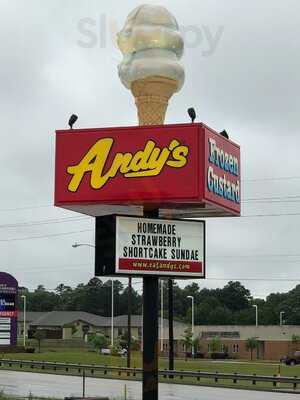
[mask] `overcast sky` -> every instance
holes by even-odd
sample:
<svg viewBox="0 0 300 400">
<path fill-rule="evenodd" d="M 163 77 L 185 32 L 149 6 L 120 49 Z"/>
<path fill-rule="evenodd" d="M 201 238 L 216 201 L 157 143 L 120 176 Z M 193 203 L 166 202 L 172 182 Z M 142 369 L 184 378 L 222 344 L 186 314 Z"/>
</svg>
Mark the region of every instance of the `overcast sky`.
<svg viewBox="0 0 300 400">
<path fill-rule="evenodd" d="M 186 44 L 183 62 L 186 73 L 186 82 L 181 91 L 171 99 L 165 123 L 188 122 L 186 108 L 194 106 L 201 121 L 218 130 L 226 129 L 233 140 L 240 144 L 242 154 L 243 218 L 209 220 L 207 224 L 207 280 L 198 282 L 200 286 L 213 287 L 223 286 L 229 279 L 239 279 L 256 296 L 263 297 L 272 291 L 287 291 L 300 282 L 300 247 L 299 243 L 300 213 L 299 129 L 300 121 L 300 61 L 299 48 L 300 26 L 300 2 L 296 0 L 254 0 L 247 2 L 236 0 L 219 1 L 209 0 L 163 0 L 152 3 L 163 5 L 173 13 L 182 29 Z M 41 283 L 47 288 L 54 288 L 60 283 L 76 285 L 93 277 L 93 249 L 86 247 L 72 249 L 73 242 L 93 243 L 93 222 L 92 218 L 72 219 L 83 216 L 53 207 L 55 129 L 66 128 L 71 112 L 80 115 L 76 127 L 102 127 L 136 125 L 136 112 L 132 96 L 121 84 L 116 71 L 121 55 L 114 43 L 115 32 L 121 29 L 129 12 L 141 3 L 136 1 L 62 0 L 41 1 L 25 0 L 0 0 L 0 106 L 1 134 L 0 159 L 0 270 L 14 274 L 22 287 L 34 288 Z"/>
</svg>

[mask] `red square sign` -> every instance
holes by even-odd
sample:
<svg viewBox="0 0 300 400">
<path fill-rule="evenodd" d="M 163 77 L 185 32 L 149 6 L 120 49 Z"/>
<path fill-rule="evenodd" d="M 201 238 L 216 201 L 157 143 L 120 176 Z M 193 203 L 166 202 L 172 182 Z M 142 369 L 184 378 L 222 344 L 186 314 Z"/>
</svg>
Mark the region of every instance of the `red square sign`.
<svg viewBox="0 0 300 400">
<path fill-rule="evenodd" d="M 109 212 L 119 212 L 118 206 L 128 208 L 128 213 L 135 206 L 143 211 L 143 207 L 160 208 L 161 213 L 170 216 L 240 215 L 240 147 L 203 124 L 180 124 L 172 125 L 70 130 L 57 131 L 56 140 L 55 205 L 61 207 L 95 216 L 104 214 L 105 207 L 112 206 Z"/>
</svg>

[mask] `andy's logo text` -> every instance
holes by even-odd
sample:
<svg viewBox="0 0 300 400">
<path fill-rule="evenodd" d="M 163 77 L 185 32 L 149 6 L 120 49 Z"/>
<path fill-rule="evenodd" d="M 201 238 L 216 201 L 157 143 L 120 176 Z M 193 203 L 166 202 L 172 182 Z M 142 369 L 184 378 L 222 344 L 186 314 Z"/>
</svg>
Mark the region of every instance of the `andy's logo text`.
<svg viewBox="0 0 300 400">
<path fill-rule="evenodd" d="M 110 165 L 108 165 L 108 158 L 112 149 L 114 141 L 112 138 L 104 138 L 97 141 L 89 150 L 77 165 L 69 166 L 66 171 L 73 176 L 68 186 L 68 190 L 75 193 L 78 189 L 85 174 L 90 172 L 90 184 L 93 189 L 101 189 L 110 179 L 115 177 L 119 173 L 128 178 L 152 177 L 160 174 L 165 165 L 172 168 L 181 168 L 186 165 L 189 148 L 175 139 L 170 142 L 168 146 L 159 148 L 154 141 L 148 140 L 143 150 L 140 150 L 135 153 L 116 153 Z"/>
</svg>

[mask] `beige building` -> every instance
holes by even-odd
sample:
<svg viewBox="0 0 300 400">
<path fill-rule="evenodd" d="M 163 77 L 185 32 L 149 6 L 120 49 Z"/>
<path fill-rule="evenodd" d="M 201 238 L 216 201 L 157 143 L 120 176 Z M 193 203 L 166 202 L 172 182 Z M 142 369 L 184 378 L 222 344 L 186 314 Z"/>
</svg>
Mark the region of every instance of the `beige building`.
<svg viewBox="0 0 300 400">
<path fill-rule="evenodd" d="M 231 325 L 206 326 L 195 326 L 195 338 L 199 338 L 199 352 L 209 358 L 213 351 L 227 352 L 230 358 L 250 359 L 250 354 L 246 348 L 246 341 L 250 338 L 255 338 L 259 345 L 253 352 L 253 359 L 277 360 L 300 347 L 291 341 L 294 335 L 300 337 L 300 326 L 287 325 L 279 326 L 249 326 Z M 45 331 L 48 339 L 57 339 L 62 342 L 67 340 L 69 344 L 76 341 L 83 343 L 91 333 L 102 333 L 110 339 L 111 335 L 111 318 L 78 311 L 53 311 L 51 312 L 28 312 L 26 316 L 26 336 L 30 338 L 37 329 Z M 191 351 L 191 347 L 187 348 L 183 339 L 184 333 L 188 325 L 174 320 L 174 347 L 177 355 L 182 356 L 187 352 Z M 159 350 L 167 354 L 169 347 L 169 341 L 168 320 L 163 319 L 163 327 L 159 318 Z M 142 315 L 131 315 L 131 326 L 132 336 L 142 344 L 143 340 Z M 113 322 L 114 338 L 120 337 L 127 332 L 127 315 L 115 316 Z M 23 313 L 20 313 L 18 319 L 18 337 L 23 337 Z M 218 343 L 218 349 L 211 348 L 214 341 Z"/>
<path fill-rule="evenodd" d="M 253 325 L 247 326 L 231 325 L 233 326 L 195 326 L 195 336 L 199 337 L 201 345 L 201 350 L 207 357 L 211 351 L 211 342 L 213 338 L 217 338 L 220 343 L 220 347 L 219 351 L 227 351 L 230 357 L 246 359 L 250 357 L 250 353 L 246 349 L 246 341 L 250 338 L 255 338 L 258 343 L 258 347 L 253 352 L 253 359 L 277 360 L 298 348 L 296 344 L 292 342 L 293 335 L 300 336 L 300 326 L 292 325 L 288 325 L 278 326 L 280 325 L 266 326 L 262 325 L 257 327 Z"/>
</svg>

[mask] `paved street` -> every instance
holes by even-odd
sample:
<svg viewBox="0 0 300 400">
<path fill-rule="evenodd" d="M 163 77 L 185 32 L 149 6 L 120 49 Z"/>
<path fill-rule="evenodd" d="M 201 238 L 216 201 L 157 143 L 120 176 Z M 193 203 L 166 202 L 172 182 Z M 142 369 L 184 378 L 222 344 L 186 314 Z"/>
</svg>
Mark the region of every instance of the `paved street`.
<svg viewBox="0 0 300 400">
<path fill-rule="evenodd" d="M 6 394 L 27 395 L 31 392 L 34 396 L 51 396 L 61 398 L 68 396 L 82 396 L 82 379 L 79 377 L 22 372 L 8 371 L 0 370 L 0 391 L 3 390 Z M 295 394 L 286 394 L 230 389 L 199 387 L 182 385 L 160 384 L 160 400 L 239 400 L 242 398 L 244 400 L 296 400 Z M 124 385 L 127 385 L 128 400 L 141 400 L 141 382 L 102 379 L 86 378 L 86 396 L 95 396 L 99 395 L 106 396 L 116 399 L 121 398 L 122 393 L 124 393 Z"/>
</svg>

